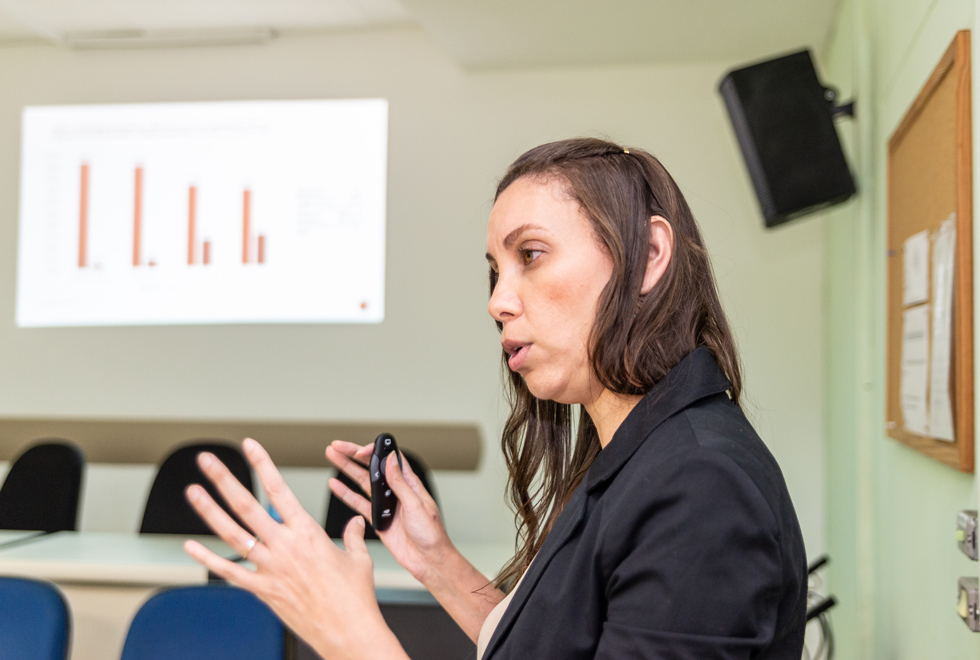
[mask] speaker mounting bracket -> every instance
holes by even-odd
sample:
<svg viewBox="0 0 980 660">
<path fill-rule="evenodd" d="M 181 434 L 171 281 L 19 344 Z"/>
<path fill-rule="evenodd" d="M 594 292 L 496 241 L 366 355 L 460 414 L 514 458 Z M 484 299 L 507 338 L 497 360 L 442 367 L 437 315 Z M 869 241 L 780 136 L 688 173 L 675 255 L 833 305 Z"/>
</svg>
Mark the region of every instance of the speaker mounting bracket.
<svg viewBox="0 0 980 660">
<path fill-rule="evenodd" d="M 837 102 L 839 94 L 836 88 L 828 87 L 825 90 L 824 97 L 829 104 L 832 117 L 835 119 L 842 117 L 847 117 L 854 118 L 855 114 L 855 102 L 853 99 L 845 103 L 841 104 Z"/>
</svg>

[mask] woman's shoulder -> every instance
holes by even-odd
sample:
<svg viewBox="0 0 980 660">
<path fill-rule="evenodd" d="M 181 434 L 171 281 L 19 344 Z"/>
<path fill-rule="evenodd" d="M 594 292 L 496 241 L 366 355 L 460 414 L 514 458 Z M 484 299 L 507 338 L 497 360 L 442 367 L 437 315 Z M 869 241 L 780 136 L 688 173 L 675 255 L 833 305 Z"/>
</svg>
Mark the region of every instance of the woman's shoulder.
<svg viewBox="0 0 980 660">
<path fill-rule="evenodd" d="M 691 513 L 712 518 L 742 514 L 754 523 L 767 528 L 777 537 L 787 534 L 801 535 L 786 483 L 776 460 L 737 405 L 722 394 L 706 398 L 685 408 L 648 431 L 648 435 L 609 486 L 607 493 L 633 502 L 632 511 L 638 511 L 645 502 L 649 507 L 662 510 L 665 502 L 682 503 L 682 507 Z"/>
<path fill-rule="evenodd" d="M 743 651 L 753 645 L 766 649 L 775 644 L 798 651 L 805 621 L 806 568 L 802 537 L 789 495 L 774 458 L 737 406 L 723 394 L 696 402 L 652 427 L 617 474 L 601 485 L 587 514 L 596 531 L 594 561 L 608 604 L 609 618 L 619 626 L 610 633 L 625 645 L 642 636 L 649 645 L 686 646 L 709 655 L 704 643 L 722 648 L 737 639 Z M 703 594 L 711 594 L 711 614 L 705 615 Z"/>
</svg>

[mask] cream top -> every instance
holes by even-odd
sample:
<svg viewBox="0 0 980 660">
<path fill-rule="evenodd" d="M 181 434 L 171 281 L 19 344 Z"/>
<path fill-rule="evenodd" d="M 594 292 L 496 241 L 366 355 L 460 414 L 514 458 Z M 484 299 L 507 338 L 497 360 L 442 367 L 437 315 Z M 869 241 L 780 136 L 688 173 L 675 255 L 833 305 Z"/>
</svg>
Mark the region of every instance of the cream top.
<svg viewBox="0 0 980 660">
<path fill-rule="evenodd" d="M 477 660 L 481 660 L 494 633 L 513 597 L 527 573 L 526 570 L 514 587 L 508 593 L 490 612 L 482 625 L 478 638 L 477 645 Z"/>
</svg>

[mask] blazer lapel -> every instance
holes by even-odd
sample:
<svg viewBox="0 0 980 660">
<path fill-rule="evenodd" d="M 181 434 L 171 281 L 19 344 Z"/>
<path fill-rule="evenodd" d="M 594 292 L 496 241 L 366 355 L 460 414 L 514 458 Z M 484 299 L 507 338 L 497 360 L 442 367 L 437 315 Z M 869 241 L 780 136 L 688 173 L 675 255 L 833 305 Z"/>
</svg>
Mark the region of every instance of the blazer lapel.
<svg viewBox="0 0 980 660">
<path fill-rule="evenodd" d="M 586 508 L 587 496 L 584 479 L 566 505 L 537 555 L 535 556 L 505 612 L 489 641 L 482 660 L 490 659 L 522 609 L 544 571 L 559 549 L 568 542 L 584 518 Z"/>
<path fill-rule="evenodd" d="M 677 364 L 629 413 L 607 446 L 600 451 L 585 477 L 586 489 L 591 492 L 614 477 L 618 472 L 660 424 L 670 417 L 705 397 L 723 393 L 732 386 L 718 366 L 710 350 L 703 346 L 696 349 Z"/>
</svg>

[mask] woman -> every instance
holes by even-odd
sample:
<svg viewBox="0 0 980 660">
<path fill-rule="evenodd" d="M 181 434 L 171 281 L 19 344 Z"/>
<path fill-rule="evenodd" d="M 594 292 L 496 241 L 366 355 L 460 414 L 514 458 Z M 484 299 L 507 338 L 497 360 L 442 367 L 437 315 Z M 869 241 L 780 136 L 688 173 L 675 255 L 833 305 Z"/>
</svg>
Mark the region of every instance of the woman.
<svg viewBox="0 0 980 660">
<path fill-rule="evenodd" d="M 490 313 L 499 324 L 512 406 L 502 441 L 518 523 L 518 552 L 493 585 L 456 551 L 443 529 L 435 503 L 408 468 L 403 474 L 390 456 L 387 475 L 401 505 L 390 529 L 379 535 L 397 560 L 422 582 L 479 647 L 480 658 L 800 658 L 805 624 L 806 565 L 800 529 L 779 468 L 738 407 L 742 379 L 733 337 L 720 305 L 706 251 L 692 213 L 670 175 L 651 155 L 590 138 L 541 145 L 518 158 L 501 180 L 488 224 L 487 257 L 490 267 Z M 363 540 L 364 520 L 356 516 L 343 534 L 346 550 L 338 550 L 288 490 L 263 449 L 252 440 L 243 446 L 286 524 L 278 525 L 213 456 L 201 455 L 201 467 L 261 541 L 234 523 L 197 485 L 188 489 L 189 500 L 220 536 L 257 565 L 254 573 L 189 541 L 186 550 L 219 576 L 254 592 L 325 658 L 405 658 L 404 653 L 383 620 L 373 592 L 372 565 Z M 334 441 L 326 456 L 367 491 L 371 488 L 364 466 L 372 448 Z M 369 520 L 370 502 L 331 479 L 331 491 Z M 572 406 L 582 406 L 574 436 Z M 499 587 L 516 584 L 506 597 Z"/>
</svg>

